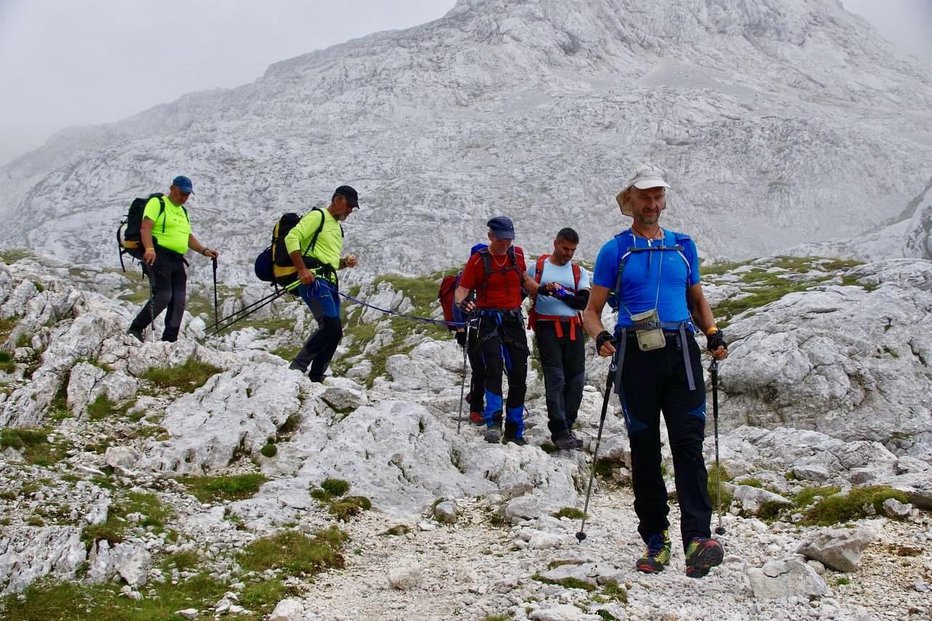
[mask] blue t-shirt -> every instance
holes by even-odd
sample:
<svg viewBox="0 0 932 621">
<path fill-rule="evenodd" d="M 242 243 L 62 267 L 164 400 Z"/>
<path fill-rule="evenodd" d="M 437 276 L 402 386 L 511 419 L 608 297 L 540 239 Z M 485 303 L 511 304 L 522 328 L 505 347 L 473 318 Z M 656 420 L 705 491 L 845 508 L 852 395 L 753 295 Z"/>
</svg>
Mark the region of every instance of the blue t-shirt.
<svg viewBox="0 0 932 621">
<path fill-rule="evenodd" d="M 545 260 L 543 264 L 542 276 L 540 280 L 541 285 L 551 282 L 556 282 L 568 289 L 571 293 L 578 290 L 586 290 L 590 288 L 590 281 L 588 272 L 580 266 L 580 276 L 578 289 L 575 283 L 571 261 L 562 266 L 553 265 L 549 260 Z M 579 313 L 556 296 L 537 295 L 535 305 L 537 314 L 565 317 L 571 317 Z M 536 278 L 536 261 L 529 266 L 528 275 L 532 278 Z"/>
<path fill-rule="evenodd" d="M 616 328 L 633 326 L 631 315 L 657 308 L 661 323 L 672 325 L 692 321 L 687 303 L 686 291 L 689 286 L 699 283 L 700 273 L 696 245 L 688 236 L 665 230 L 663 240 L 648 240 L 636 236 L 629 229 L 604 244 L 598 255 L 593 274 L 593 284 L 614 291 L 620 259 L 633 247 L 648 247 L 654 250 L 630 252 L 627 257 L 622 277 L 621 297 Z M 673 249 L 679 243 L 682 253 Z M 660 250 L 661 246 L 669 249 Z"/>
</svg>

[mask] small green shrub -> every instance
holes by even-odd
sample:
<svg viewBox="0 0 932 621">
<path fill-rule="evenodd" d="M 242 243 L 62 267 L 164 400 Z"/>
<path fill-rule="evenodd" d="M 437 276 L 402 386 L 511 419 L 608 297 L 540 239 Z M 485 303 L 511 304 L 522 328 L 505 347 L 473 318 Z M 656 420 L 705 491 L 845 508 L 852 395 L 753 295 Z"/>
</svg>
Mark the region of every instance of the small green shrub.
<svg viewBox="0 0 932 621">
<path fill-rule="evenodd" d="M 411 528 L 406 525 L 401 524 L 390 527 L 381 534 L 384 536 L 402 536 L 407 534 L 411 532 Z"/>
<path fill-rule="evenodd" d="M 370 510 L 372 506 L 371 502 L 368 498 L 361 496 L 349 496 L 333 501 L 329 507 L 329 512 L 342 521 L 348 521 L 351 517 L 360 513 L 364 510 Z"/>
<path fill-rule="evenodd" d="M 16 368 L 16 364 L 14 359 L 12 355 L 8 352 L 4 351 L 0 351 L 0 371 L 10 374 L 14 372 Z"/>
<path fill-rule="evenodd" d="M 272 458 L 276 455 L 278 451 L 277 446 L 273 440 L 269 438 L 269 441 L 260 449 L 260 453 L 264 456 L 268 458 Z"/>
<path fill-rule="evenodd" d="M 319 486 L 332 497 L 338 497 L 342 496 L 348 492 L 350 488 L 350 483 L 344 480 L 331 478 L 326 478 Z"/>
<path fill-rule="evenodd" d="M 208 379 L 222 371 L 217 367 L 194 359 L 190 359 L 180 366 L 169 368 L 152 368 L 145 372 L 142 377 L 151 382 L 159 389 L 176 389 L 182 392 L 192 392 L 206 383 Z"/>
<path fill-rule="evenodd" d="M 257 493 L 261 485 L 268 480 L 264 475 L 256 473 L 249 473 L 240 475 L 206 476 L 187 476 L 179 477 L 178 481 L 184 485 L 190 493 L 203 502 L 239 500 L 251 497 Z"/>
</svg>

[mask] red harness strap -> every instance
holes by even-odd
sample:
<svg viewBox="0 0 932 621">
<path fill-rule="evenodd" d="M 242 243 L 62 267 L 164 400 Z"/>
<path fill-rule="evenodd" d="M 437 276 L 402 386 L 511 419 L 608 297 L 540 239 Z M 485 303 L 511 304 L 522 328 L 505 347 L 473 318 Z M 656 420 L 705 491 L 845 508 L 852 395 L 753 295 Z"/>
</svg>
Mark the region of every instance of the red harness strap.
<svg viewBox="0 0 932 621">
<path fill-rule="evenodd" d="M 555 333 L 558 338 L 563 338 L 564 334 L 562 324 L 569 323 L 570 341 L 576 341 L 576 330 L 577 326 L 581 326 L 581 322 L 578 314 L 571 316 L 541 315 L 539 313 L 536 317 L 536 322 L 546 321 L 553 322 Z"/>
<path fill-rule="evenodd" d="M 535 295 L 529 314 L 529 318 L 528 327 L 535 330 L 537 321 L 550 321 L 554 322 L 555 332 L 558 338 L 563 338 L 562 322 L 566 322 L 570 323 L 570 339 L 575 341 L 576 337 L 576 325 L 582 326 L 578 313 L 571 317 L 564 316 L 544 315 L 538 314 L 536 310 L 536 300 L 537 296 Z M 550 255 L 544 254 L 537 258 L 535 274 L 535 281 L 540 284 L 542 277 L 545 261 Z M 581 277 L 581 269 L 577 264 L 573 263 L 572 268 L 574 279 L 574 293 L 578 291 L 579 281 Z"/>
</svg>

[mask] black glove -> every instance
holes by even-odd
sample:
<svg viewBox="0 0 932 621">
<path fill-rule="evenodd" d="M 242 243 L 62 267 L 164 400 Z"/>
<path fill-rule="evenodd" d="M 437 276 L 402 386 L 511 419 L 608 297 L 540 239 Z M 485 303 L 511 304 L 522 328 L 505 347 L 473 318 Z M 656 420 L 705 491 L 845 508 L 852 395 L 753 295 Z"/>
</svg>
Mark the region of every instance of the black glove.
<svg viewBox="0 0 932 621">
<path fill-rule="evenodd" d="M 712 353 L 720 347 L 725 347 L 727 350 L 727 345 L 726 345 L 723 332 L 717 329 L 711 334 L 707 334 L 707 349 Z"/>
<path fill-rule="evenodd" d="M 596 336 L 596 348 L 597 352 L 600 352 L 604 343 L 609 342 L 614 343 L 613 335 L 606 330 L 604 330 Z"/>
<path fill-rule="evenodd" d="M 464 331 L 459 331 L 455 333 L 455 337 L 456 341 L 460 347 L 465 347 L 467 339 L 466 332 Z"/>
</svg>

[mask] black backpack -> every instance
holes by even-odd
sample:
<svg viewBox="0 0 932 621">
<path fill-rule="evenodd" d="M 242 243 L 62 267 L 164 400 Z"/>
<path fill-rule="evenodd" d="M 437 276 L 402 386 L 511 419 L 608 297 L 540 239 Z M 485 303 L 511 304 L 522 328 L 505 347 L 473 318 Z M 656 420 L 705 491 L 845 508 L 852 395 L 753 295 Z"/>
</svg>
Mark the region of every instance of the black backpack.
<svg viewBox="0 0 932 621">
<path fill-rule="evenodd" d="M 126 271 L 122 255 L 127 254 L 136 260 L 141 260 L 144 254 L 144 249 L 142 245 L 140 231 L 146 204 L 153 198 L 159 198 L 160 209 L 156 220 L 163 217 L 162 230 L 163 234 L 165 230 L 165 221 L 164 214 L 165 210 L 164 193 L 154 193 L 144 198 L 135 198 L 132 202 L 125 218 L 121 221 L 116 233 L 118 243 L 121 268 Z M 182 205 L 182 209 L 187 217 L 187 209 Z"/>
<path fill-rule="evenodd" d="M 293 265 L 285 244 L 285 237 L 300 221 L 302 217 L 294 213 L 290 212 L 282 215 L 274 226 L 271 239 L 271 244 L 258 255 L 254 263 L 254 269 L 258 279 L 276 285 L 285 286 L 296 280 L 297 269 Z M 307 255 L 314 247 L 325 222 L 325 217 L 321 208 L 315 208 L 310 213 L 317 211 L 321 212 L 321 220 L 303 256 L 307 263 Z M 307 266 L 312 269 L 321 264 L 312 259 Z"/>
</svg>

